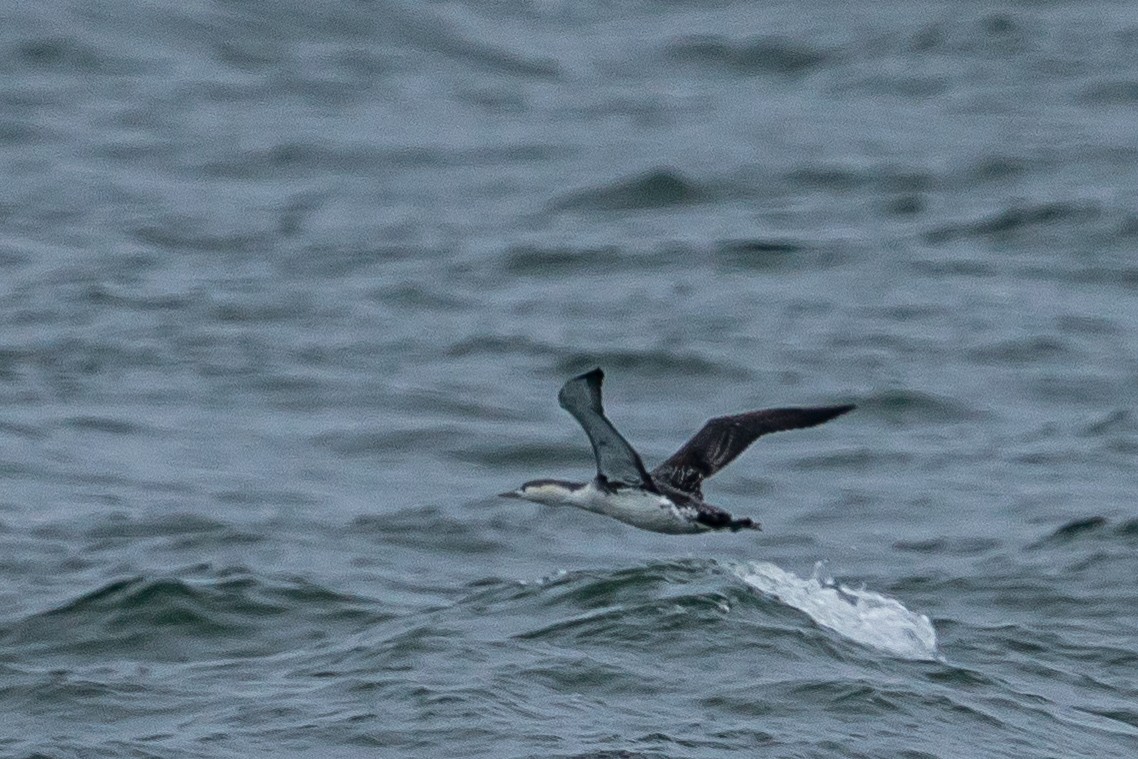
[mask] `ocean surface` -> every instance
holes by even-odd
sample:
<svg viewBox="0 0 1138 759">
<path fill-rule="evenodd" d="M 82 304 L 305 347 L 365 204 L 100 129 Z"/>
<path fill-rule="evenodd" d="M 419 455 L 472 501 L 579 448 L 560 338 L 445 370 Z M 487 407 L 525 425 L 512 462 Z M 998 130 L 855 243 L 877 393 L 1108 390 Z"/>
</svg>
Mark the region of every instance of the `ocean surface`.
<svg viewBox="0 0 1138 759">
<path fill-rule="evenodd" d="M 438 757 L 575 759 L 1137 757 L 1138 735 L 1138 9 L 1126 2 L 427 2 L 304 0 L 82 3 L 7 3 L 0 32 L 0 757 Z M 857 411 L 817 428 L 764 437 L 704 489 L 712 503 L 764 523 L 763 533 L 654 535 L 596 515 L 494 497 L 533 477 L 590 478 L 594 465 L 583 433 L 555 401 L 565 378 L 603 366 L 608 414 L 652 466 L 712 416 L 768 406 L 857 403 Z"/>
</svg>

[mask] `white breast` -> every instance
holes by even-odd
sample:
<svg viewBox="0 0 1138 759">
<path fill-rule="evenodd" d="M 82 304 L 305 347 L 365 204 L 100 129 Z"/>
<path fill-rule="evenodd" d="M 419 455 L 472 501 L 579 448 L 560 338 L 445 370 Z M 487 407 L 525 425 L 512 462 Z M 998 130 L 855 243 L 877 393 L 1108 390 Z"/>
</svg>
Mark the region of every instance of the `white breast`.
<svg viewBox="0 0 1138 759">
<path fill-rule="evenodd" d="M 614 493 L 602 491 L 591 484 L 576 493 L 580 496 L 574 499 L 574 505 L 587 510 L 606 515 L 639 528 L 660 533 L 677 534 L 703 532 L 709 528 L 690 519 L 670 500 L 663 496 L 632 488 L 621 489 Z"/>
</svg>

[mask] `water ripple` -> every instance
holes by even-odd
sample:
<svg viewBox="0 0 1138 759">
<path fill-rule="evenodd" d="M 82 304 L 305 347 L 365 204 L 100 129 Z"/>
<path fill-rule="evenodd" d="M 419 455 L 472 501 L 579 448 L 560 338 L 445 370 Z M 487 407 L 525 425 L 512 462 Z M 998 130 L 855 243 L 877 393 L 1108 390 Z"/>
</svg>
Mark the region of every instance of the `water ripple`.
<svg viewBox="0 0 1138 759">
<path fill-rule="evenodd" d="M 720 36 L 709 35 L 690 37 L 670 44 L 664 53 L 668 59 L 683 63 L 690 63 L 743 75 L 776 75 L 787 76 L 800 75 L 829 63 L 833 53 L 798 40 L 775 37 L 760 37 L 742 40 L 733 40 Z"/>
<path fill-rule="evenodd" d="M 711 190 L 698 184 L 672 169 L 656 169 L 627 179 L 616 180 L 606 185 L 570 194 L 555 202 L 554 207 L 558 209 L 577 209 L 599 211 L 614 211 L 662 208 L 700 203 L 710 199 Z"/>
</svg>

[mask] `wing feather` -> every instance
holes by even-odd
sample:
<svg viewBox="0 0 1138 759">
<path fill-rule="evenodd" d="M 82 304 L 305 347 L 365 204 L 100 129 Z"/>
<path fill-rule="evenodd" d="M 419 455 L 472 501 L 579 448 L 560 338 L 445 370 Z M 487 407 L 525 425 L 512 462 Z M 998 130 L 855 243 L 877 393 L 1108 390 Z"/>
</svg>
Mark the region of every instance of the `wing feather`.
<svg viewBox="0 0 1138 759">
<path fill-rule="evenodd" d="M 709 478 L 732 461 L 760 436 L 775 432 L 816 426 L 855 409 L 854 404 L 822 407 L 765 409 L 711 419 L 676 452 L 652 471 L 652 477 L 674 488 L 702 498 L 701 487 L 703 480 Z"/>
<path fill-rule="evenodd" d="M 604 375 L 599 367 L 568 380 L 558 393 L 559 404 L 574 417 L 584 430 L 590 441 L 596 461 L 598 476 L 606 480 L 642 487 L 655 492 L 656 488 L 636 451 L 620 434 L 604 414 L 601 397 L 601 387 Z"/>
</svg>

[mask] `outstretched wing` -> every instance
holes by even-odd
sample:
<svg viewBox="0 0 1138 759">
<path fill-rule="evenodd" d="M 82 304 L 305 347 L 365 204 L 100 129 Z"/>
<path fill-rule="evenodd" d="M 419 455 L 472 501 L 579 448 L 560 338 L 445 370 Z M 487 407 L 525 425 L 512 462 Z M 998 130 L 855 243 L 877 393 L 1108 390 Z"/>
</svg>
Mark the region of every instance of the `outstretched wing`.
<svg viewBox="0 0 1138 759">
<path fill-rule="evenodd" d="M 574 417 L 584 430 L 590 441 L 596 459 L 598 475 L 608 480 L 656 490 L 638 454 L 604 415 L 601 399 L 601 386 L 604 374 L 599 367 L 567 381 L 558 393 L 559 404 Z"/>
<path fill-rule="evenodd" d="M 652 472 L 652 477 L 674 488 L 702 498 L 701 485 L 703 480 L 712 476 L 732 461 L 760 436 L 770 433 L 818 425 L 854 409 L 854 404 L 828 407 L 767 409 L 711 419 L 685 444 Z"/>
</svg>

